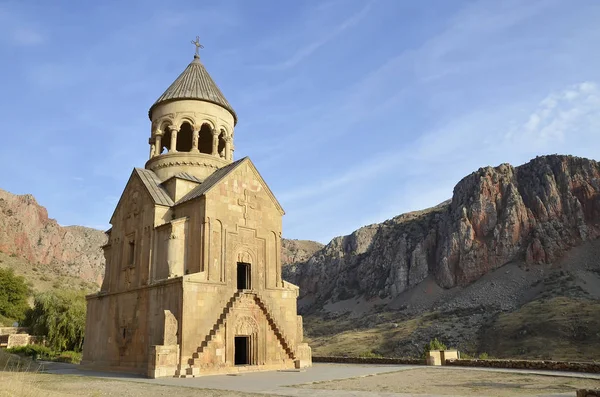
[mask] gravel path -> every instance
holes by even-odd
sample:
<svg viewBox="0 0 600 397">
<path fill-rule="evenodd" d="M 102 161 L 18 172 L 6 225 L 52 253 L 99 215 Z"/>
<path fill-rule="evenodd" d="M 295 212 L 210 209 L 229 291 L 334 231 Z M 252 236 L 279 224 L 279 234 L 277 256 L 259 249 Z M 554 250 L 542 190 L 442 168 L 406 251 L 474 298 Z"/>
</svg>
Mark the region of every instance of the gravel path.
<svg viewBox="0 0 600 397">
<path fill-rule="evenodd" d="M 483 371 L 466 369 L 459 372 L 455 369 L 429 368 L 419 368 L 406 370 L 398 372 L 350 379 L 316 383 L 311 385 L 303 385 L 298 387 L 322 390 L 339 390 L 413 394 L 426 393 L 443 396 L 479 396 L 502 397 L 531 396 L 574 396 L 577 389 L 582 388 L 600 388 L 600 378 L 585 378 L 541 375 L 525 372 Z"/>
<path fill-rule="evenodd" d="M 273 395 L 307 397 L 410 397 L 489 396 L 493 397 L 524 396 L 573 396 L 577 388 L 600 388 L 600 374 L 557 373 L 538 371 L 429 367 L 390 365 L 329 364 L 319 363 L 304 371 L 278 371 L 251 373 L 235 376 L 209 376 L 187 379 L 164 378 L 148 379 L 131 375 L 82 371 L 76 365 L 52 363 L 47 366 L 48 373 L 26 373 L 0 372 L 0 397 L 39 397 L 80 396 L 89 397 L 112 396 L 137 397 L 172 396 L 245 397 Z"/>
</svg>

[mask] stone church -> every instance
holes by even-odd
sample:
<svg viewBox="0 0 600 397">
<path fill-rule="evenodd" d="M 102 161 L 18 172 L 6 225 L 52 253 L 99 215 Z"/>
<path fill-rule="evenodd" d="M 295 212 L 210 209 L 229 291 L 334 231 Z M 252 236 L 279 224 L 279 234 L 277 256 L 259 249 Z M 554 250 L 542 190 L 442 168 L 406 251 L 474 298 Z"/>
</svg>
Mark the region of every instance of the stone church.
<svg viewBox="0 0 600 397">
<path fill-rule="evenodd" d="M 143 168 L 134 169 L 111 218 L 107 244 L 103 247 L 106 263 L 105 276 L 100 292 L 87 297 L 87 316 L 82 365 L 89 368 L 137 373 L 153 378 L 169 376 L 183 377 L 217 373 L 298 368 L 311 366 L 311 349 L 303 340 L 302 316 L 297 315 L 298 287 L 283 280 L 281 274 L 281 238 L 283 209 L 249 158 L 234 160 L 234 128 L 237 122 L 236 113 L 207 72 L 196 51 L 195 58 L 149 109 L 151 127 L 149 159 Z"/>
</svg>

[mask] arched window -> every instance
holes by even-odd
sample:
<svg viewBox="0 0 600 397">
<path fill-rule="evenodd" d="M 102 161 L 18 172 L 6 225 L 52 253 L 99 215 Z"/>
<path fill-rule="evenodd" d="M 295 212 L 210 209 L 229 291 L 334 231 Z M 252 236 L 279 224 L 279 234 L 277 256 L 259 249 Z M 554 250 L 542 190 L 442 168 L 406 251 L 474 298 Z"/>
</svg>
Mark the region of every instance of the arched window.
<svg viewBox="0 0 600 397">
<path fill-rule="evenodd" d="M 212 154 L 213 139 L 212 135 L 211 126 L 208 124 L 203 124 L 199 132 L 199 149 L 200 153 Z"/>
<path fill-rule="evenodd" d="M 223 130 L 221 130 L 218 140 L 218 151 L 217 151 L 220 157 L 225 158 L 226 158 L 225 147 L 225 131 Z"/>
<path fill-rule="evenodd" d="M 177 135 L 177 141 L 176 148 L 178 152 L 190 152 L 192 148 L 193 132 L 192 126 L 188 122 L 184 122 L 181 126 L 179 131 Z"/>
<path fill-rule="evenodd" d="M 162 154 L 167 153 L 170 149 L 171 137 L 171 133 L 167 126 L 163 130 L 163 135 L 161 141 L 161 146 L 160 153 Z"/>
</svg>

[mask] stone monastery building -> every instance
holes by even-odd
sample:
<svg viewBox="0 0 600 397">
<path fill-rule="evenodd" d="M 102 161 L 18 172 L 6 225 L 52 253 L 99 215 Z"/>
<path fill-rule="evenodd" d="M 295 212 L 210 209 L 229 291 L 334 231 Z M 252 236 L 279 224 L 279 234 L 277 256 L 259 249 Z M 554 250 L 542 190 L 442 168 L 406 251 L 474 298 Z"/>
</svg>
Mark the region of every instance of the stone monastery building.
<svg viewBox="0 0 600 397">
<path fill-rule="evenodd" d="M 303 340 L 302 317 L 297 315 L 298 287 L 283 280 L 281 274 L 281 238 L 283 209 L 249 158 L 234 160 L 234 128 L 237 122 L 236 113 L 208 74 L 197 53 L 192 62 L 150 108 L 149 117 L 151 121 L 150 154 L 144 168 L 134 169 L 112 216 L 107 245 L 103 246 L 106 263 L 105 276 L 100 292 L 87 297 L 87 321 L 82 365 L 90 368 L 137 373 L 152 377 L 181 377 L 244 371 L 298 368 L 311 365 L 311 349 Z"/>
</svg>

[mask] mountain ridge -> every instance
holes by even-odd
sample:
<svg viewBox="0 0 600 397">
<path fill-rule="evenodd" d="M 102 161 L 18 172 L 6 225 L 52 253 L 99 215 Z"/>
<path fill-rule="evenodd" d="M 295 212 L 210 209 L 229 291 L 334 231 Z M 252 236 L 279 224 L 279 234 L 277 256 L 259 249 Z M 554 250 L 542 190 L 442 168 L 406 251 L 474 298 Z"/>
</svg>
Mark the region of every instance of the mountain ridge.
<svg viewBox="0 0 600 397">
<path fill-rule="evenodd" d="M 300 286 L 301 302 L 305 310 L 355 296 L 375 297 L 392 299 L 432 276 L 438 285 L 444 288 L 468 285 L 489 272 L 515 260 L 524 259 L 526 263 L 551 263 L 561 257 L 569 248 L 597 238 L 600 234 L 600 165 L 597 161 L 571 156 L 550 155 L 540 156 L 516 168 L 506 163 L 495 167 L 483 167 L 460 180 L 454 189 L 452 199 L 430 209 L 403 214 L 381 223 L 362 227 L 349 235 L 335 238 L 307 260 L 284 268 L 284 277 Z"/>
</svg>

